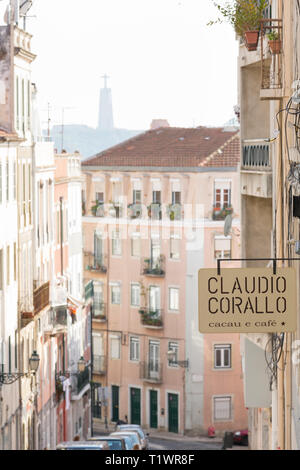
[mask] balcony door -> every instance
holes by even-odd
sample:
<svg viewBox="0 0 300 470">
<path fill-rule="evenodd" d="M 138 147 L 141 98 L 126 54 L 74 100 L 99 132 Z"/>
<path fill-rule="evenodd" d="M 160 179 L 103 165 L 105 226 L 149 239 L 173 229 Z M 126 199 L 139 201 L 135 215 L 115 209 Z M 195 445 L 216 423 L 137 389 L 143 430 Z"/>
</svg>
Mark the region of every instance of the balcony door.
<svg viewBox="0 0 300 470">
<path fill-rule="evenodd" d="M 156 286 L 150 286 L 149 291 L 149 309 L 152 314 L 152 312 L 158 314 L 159 314 L 160 306 L 160 287 Z"/>
<path fill-rule="evenodd" d="M 95 265 L 97 265 L 101 266 L 102 262 L 103 254 L 103 241 L 101 235 L 100 235 L 95 232 L 94 237 L 94 257 Z"/>
<path fill-rule="evenodd" d="M 160 349 L 160 345 L 158 341 L 149 340 L 149 378 L 155 379 L 159 379 L 159 367 Z"/>
<path fill-rule="evenodd" d="M 214 197 L 214 206 L 217 208 L 224 209 L 222 208 L 227 207 L 231 206 L 231 181 L 229 180 L 223 180 L 219 179 L 221 180 L 215 180 Z"/>
<path fill-rule="evenodd" d="M 160 241 L 159 239 L 152 239 L 151 242 L 151 269 L 155 269 L 160 267 L 160 258 L 161 254 Z"/>
</svg>

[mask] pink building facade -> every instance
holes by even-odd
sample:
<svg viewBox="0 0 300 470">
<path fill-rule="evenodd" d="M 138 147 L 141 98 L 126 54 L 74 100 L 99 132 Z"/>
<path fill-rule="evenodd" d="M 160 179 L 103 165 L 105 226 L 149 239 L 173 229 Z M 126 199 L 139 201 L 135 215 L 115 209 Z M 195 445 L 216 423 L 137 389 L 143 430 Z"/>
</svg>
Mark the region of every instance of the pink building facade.
<svg viewBox="0 0 300 470">
<path fill-rule="evenodd" d="M 217 378 L 211 378 L 207 353 L 208 341 L 198 330 L 198 301 L 197 272 L 202 267 L 215 267 L 217 257 L 239 257 L 239 184 L 237 167 L 239 159 L 239 138 L 236 130 L 200 128 L 196 129 L 158 128 L 140 135 L 83 162 L 82 169 L 85 175 L 85 186 L 83 194 L 84 270 L 86 297 L 93 318 L 92 365 L 92 402 L 94 418 L 110 424 L 126 417 L 130 423 L 140 424 L 144 427 L 178 433 L 203 433 L 211 421 L 206 409 L 212 404 L 213 394 L 223 396 L 224 391 Z M 234 211 L 235 217 L 233 224 L 235 233 L 225 238 L 223 231 L 225 215 Z M 235 385 L 235 403 L 242 407 L 242 378 Z M 235 366 L 240 362 L 240 353 L 234 346 Z"/>
</svg>

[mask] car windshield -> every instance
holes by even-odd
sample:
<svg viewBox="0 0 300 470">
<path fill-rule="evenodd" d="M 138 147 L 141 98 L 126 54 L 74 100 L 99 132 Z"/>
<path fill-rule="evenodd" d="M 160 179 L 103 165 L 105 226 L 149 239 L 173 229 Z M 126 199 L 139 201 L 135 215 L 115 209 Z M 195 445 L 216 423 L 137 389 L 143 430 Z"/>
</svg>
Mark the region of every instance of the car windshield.
<svg viewBox="0 0 300 470">
<path fill-rule="evenodd" d="M 109 449 L 112 450 L 122 450 L 122 442 L 119 440 L 108 440 Z"/>
</svg>

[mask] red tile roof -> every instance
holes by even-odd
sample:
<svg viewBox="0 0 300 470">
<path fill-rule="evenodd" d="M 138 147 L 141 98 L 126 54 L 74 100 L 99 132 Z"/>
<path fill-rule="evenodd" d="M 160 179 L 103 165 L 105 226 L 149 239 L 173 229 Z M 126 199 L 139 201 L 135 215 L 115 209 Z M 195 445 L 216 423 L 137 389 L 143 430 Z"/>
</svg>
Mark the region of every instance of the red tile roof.
<svg viewBox="0 0 300 470">
<path fill-rule="evenodd" d="M 149 130 L 83 161 L 82 167 L 144 167 L 237 167 L 240 159 L 239 133 L 237 130 L 231 131 L 226 131 L 222 128 L 211 128 L 207 127 L 191 128 L 175 128 L 169 127 Z"/>
</svg>

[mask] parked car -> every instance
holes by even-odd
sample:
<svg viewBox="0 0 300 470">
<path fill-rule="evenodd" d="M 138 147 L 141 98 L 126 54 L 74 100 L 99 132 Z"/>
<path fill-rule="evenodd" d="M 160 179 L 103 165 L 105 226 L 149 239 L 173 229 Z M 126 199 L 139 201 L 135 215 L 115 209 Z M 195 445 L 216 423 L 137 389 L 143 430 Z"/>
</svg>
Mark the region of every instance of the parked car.
<svg viewBox="0 0 300 470">
<path fill-rule="evenodd" d="M 234 444 L 238 444 L 247 446 L 248 444 L 248 431 L 247 429 L 245 430 L 241 430 L 234 432 L 233 439 Z"/>
<path fill-rule="evenodd" d="M 108 442 L 103 440 L 104 441 L 91 442 L 93 441 L 75 441 L 63 442 L 59 444 L 56 446 L 56 450 L 109 450 L 109 447 Z"/>
<path fill-rule="evenodd" d="M 118 431 L 125 431 L 129 430 L 129 431 L 133 430 L 138 432 L 142 442 L 142 449 L 144 450 L 148 450 L 149 448 L 149 441 L 148 439 L 149 433 L 147 433 L 145 434 L 143 430 L 139 425 L 131 424 L 127 424 L 123 425 L 118 425 L 117 428 Z"/>
<path fill-rule="evenodd" d="M 103 436 L 95 436 L 90 438 L 89 437 L 88 441 L 97 442 L 101 441 L 100 442 L 104 441 L 108 442 L 109 450 L 132 450 L 130 438 L 121 437 Z"/>
<path fill-rule="evenodd" d="M 113 437 L 121 436 L 119 437 L 126 436 L 130 437 L 133 446 L 133 450 L 141 450 L 142 448 L 142 443 L 138 433 L 134 431 L 121 431 L 117 432 L 114 432 L 109 435 Z"/>
</svg>

